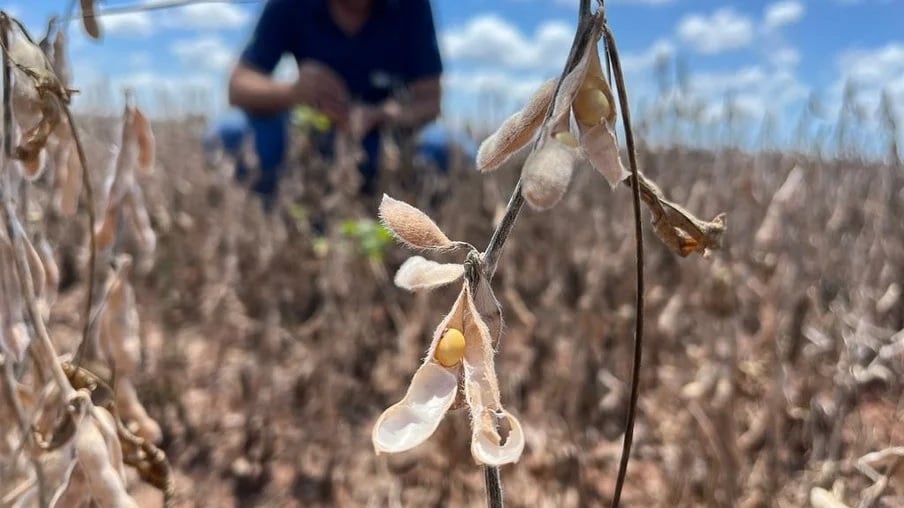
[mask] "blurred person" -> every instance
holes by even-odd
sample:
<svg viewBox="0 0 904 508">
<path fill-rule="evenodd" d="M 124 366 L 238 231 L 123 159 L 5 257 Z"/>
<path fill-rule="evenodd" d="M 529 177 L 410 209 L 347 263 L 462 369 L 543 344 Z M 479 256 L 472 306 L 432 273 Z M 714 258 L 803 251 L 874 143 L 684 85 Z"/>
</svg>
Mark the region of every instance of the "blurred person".
<svg viewBox="0 0 904 508">
<path fill-rule="evenodd" d="M 363 192 L 374 192 L 379 152 L 379 128 L 383 126 L 416 129 L 436 119 L 440 112 L 442 64 L 429 0 L 268 0 L 254 30 L 252 37 L 232 71 L 229 82 L 229 102 L 245 113 L 247 126 L 228 121 L 217 132 L 224 145 L 236 146 L 236 136 L 249 131 L 254 143 L 260 174 L 253 189 L 272 204 L 286 152 L 288 126 L 293 108 L 300 106 L 313 108 L 329 118 L 332 131 L 354 128 L 361 136 L 365 159 L 358 167 L 363 177 Z M 283 55 L 292 55 L 298 66 L 297 79 L 288 83 L 275 80 L 272 74 Z M 400 103 L 395 93 L 400 88 L 405 89 L 405 104 Z M 236 172 L 240 179 L 246 171 L 240 165 Z"/>
</svg>

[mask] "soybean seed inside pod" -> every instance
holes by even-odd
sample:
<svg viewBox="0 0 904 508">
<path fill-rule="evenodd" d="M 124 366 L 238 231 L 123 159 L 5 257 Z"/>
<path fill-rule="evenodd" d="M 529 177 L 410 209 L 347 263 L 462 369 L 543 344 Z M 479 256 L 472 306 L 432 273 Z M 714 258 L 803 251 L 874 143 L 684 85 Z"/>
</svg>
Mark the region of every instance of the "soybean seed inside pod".
<svg viewBox="0 0 904 508">
<path fill-rule="evenodd" d="M 580 90 L 573 104 L 573 109 L 577 120 L 583 125 L 592 126 L 599 124 L 611 115 L 611 106 L 606 95 L 601 89 L 586 87 Z"/>
<path fill-rule="evenodd" d="M 459 363 L 464 354 L 465 346 L 465 338 L 461 331 L 454 328 L 449 328 L 444 331 L 437 345 L 434 355 L 435 359 L 442 365 L 446 367 L 451 367 Z"/>
</svg>

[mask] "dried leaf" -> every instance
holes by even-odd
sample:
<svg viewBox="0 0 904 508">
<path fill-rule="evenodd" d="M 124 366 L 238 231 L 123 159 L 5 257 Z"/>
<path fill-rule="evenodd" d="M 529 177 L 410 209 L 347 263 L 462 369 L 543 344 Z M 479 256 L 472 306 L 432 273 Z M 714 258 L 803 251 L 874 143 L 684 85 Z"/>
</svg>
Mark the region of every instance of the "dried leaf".
<svg viewBox="0 0 904 508">
<path fill-rule="evenodd" d="M 697 218 L 692 214 L 677 205 L 664 200 L 663 207 L 666 212 L 666 219 L 676 230 L 682 244 L 681 255 L 685 256 L 693 252 L 703 252 L 708 249 L 721 249 L 721 237 L 725 229 L 725 213 L 720 214 L 710 221 L 704 221 Z"/>
<path fill-rule="evenodd" d="M 460 264 L 443 264 L 428 260 L 420 256 L 413 256 L 402 264 L 396 274 L 394 282 L 398 287 L 412 291 L 437 288 L 453 282 L 461 278 L 464 272 L 464 267 Z"/>
<path fill-rule="evenodd" d="M 28 37 L 22 26 L 17 23 L 11 23 L 9 32 L 8 53 L 10 59 L 16 67 L 15 72 L 16 80 L 22 82 L 19 84 L 29 84 L 33 89 L 36 82 L 42 81 L 48 84 L 57 82 L 52 66 L 43 50 Z"/>
<path fill-rule="evenodd" d="M 45 166 L 44 148 L 50 135 L 61 121 L 60 107 L 55 97 L 49 94 L 45 94 L 40 105 L 41 117 L 37 124 L 26 130 L 22 135 L 22 139 L 14 151 L 14 157 L 22 162 L 24 176 L 29 180 L 33 180 L 40 176 L 41 171 Z"/>
<path fill-rule="evenodd" d="M 379 210 L 380 216 L 384 224 L 392 231 L 396 238 L 412 247 L 424 249 L 447 249 L 455 245 L 424 212 L 402 201 L 396 200 L 384 194 Z"/>
<path fill-rule="evenodd" d="M 525 146 L 533 139 L 540 126 L 551 101 L 555 86 L 556 80 L 552 79 L 543 83 L 527 102 L 524 108 L 505 120 L 495 132 L 481 143 L 476 158 L 476 168 L 481 171 L 491 171 L 498 168 L 509 159 L 512 155 Z"/>
<path fill-rule="evenodd" d="M 591 164 L 609 183 L 613 189 L 622 181 L 626 179 L 630 174 L 624 167 L 620 159 L 618 146 L 613 131 L 607 123 L 601 123 L 591 128 L 582 130 L 580 141 L 584 155 Z"/>
<path fill-rule="evenodd" d="M 566 192 L 573 172 L 578 160 L 576 150 L 559 141 L 551 136 L 536 150 L 531 153 L 525 163 L 521 174 L 522 194 L 526 200 L 535 210 L 547 210 L 559 202 Z"/>
<path fill-rule="evenodd" d="M 693 252 L 705 253 L 709 249 L 721 249 L 721 237 L 725 230 L 725 213 L 720 214 L 710 221 L 702 221 L 680 206 L 667 200 L 660 189 L 651 181 L 642 174 L 639 174 L 641 197 L 652 213 L 652 220 L 655 234 L 672 250 L 683 257 Z"/>
</svg>

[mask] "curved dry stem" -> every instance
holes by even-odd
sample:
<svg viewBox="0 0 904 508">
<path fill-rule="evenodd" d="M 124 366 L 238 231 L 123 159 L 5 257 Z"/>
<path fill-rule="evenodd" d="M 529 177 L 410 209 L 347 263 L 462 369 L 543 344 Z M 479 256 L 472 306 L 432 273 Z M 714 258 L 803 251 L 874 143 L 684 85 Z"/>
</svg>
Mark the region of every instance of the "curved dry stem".
<svg viewBox="0 0 904 508">
<path fill-rule="evenodd" d="M 96 254 L 96 242 L 94 233 L 96 220 L 94 206 L 94 195 L 84 149 L 79 136 L 71 113 L 68 107 L 64 105 L 63 110 L 66 116 L 75 144 L 80 164 L 82 168 L 82 182 L 86 193 L 89 240 L 89 259 L 86 302 L 85 306 L 84 323 L 82 333 L 82 339 L 78 347 L 73 361 L 75 365 L 79 364 L 83 356 L 88 343 L 88 339 L 91 327 L 91 311 L 93 306 L 95 286 Z"/>
<path fill-rule="evenodd" d="M 633 212 L 635 227 L 636 280 L 634 353 L 632 363 L 632 377 L 628 412 L 626 418 L 624 439 L 614 493 L 611 506 L 616 508 L 619 504 L 630 456 L 639 390 L 639 378 L 642 356 L 642 347 L 644 316 L 644 274 L 643 265 L 644 257 L 640 203 L 640 179 L 637 162 L 627 94 L 625 87 L 624 77 L 613 34 L 606 24 L 603 28 L 607 55 L 610 61 L 617 87 L 631 174 Z"/>
</svg>

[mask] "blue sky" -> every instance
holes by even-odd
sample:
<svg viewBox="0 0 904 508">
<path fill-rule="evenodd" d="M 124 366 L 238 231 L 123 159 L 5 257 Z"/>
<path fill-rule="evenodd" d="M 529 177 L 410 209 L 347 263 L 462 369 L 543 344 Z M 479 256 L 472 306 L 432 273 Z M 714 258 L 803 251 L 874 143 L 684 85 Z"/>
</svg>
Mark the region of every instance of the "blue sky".
<svg viewBox="0 0 904 508">
<path fill-rule="evenodd" d="M 899 114 L 904 110 L 904 0 L 788 0 L 766 1 L 736 0 L 608 0 L 609 19 L 620 44 L 633 102 L 649 108 L 657 94 L 654 64 L 660 54 L 683 60 L 690 88 L 707 117 L 716 121 L 723 112 L 726 94 L 732 95 L 739 110 L 756 119 L 771 111 L 787 129 L 813 91 L 834 116 L 845 81 L 857 82 L 857 99 L 868 119 L 874 115 L 882 88 L 897 101 Z M 71 57 L 77 87 L 85 90 L 80 106 L 93 108 L 113 107 L 103 91 L 134 85 L 141 99 L 158 107 L 193 108 L 216 112 L 225 108 L 225 75 L 234 57 L 248 37 L 261 4 L 206 4 L 173 10 L 120 15 L 104 18 L 105 37 L 101 43 L 86 39 L 74 24 Z M 538 84 L 558 71 L 570 44 L 577 0 L 432 0 L 446 69 L 444 112 L 450 121 L 478 120 L 493 123 L 514 109 Z M 68 0 L 1 0 L 0 5 L 36 30 L 50 12 L 58 12 Z M 109 6 L 153 0 L 106 0 Z M 169 92 L 170 99 L 164 102 L 161 90 Z"/>
</svg>

